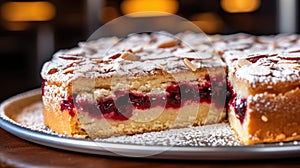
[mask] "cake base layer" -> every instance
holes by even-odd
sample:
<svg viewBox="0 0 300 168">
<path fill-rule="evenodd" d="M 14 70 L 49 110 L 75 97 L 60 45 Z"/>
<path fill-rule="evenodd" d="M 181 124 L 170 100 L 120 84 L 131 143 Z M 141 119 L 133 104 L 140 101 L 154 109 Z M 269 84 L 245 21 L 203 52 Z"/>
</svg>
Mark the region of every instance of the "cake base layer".
<svg viewBox="0 0 300 168">
<path fill-rule="evenodd" d="M 230 108 L 228 116 L 231 126 L 236 132 L 240 139 L 243 144 L 247 144 L 268 143 L 284 141 L 299 140 L 300 138 L 300 121 L 300 89 L 297 88 L 283 94 L 272 94 L 266 93 L 258 94 L 254 96 L 250 96 L 247 100 L 247 105 L 246 109 L 245 118 L 242 120 L 238 117 L 232 105 Z"/>
<path fill-rule="evenodd" d="M 171 108 L 155 107 L 148 110 L 137 110 L 137 109 L 133 111 L 133 116 L 127 120 L 123 121 L 118 121 L 104 118 L 98 119 L 91 117 L 88 113 L 84 112 L 78 111 L 78 120 L 80 124 L 80 127 L 84 129 L 89 137 L 94 138 L 100 138 L 112 136 L 123 135 L 128 135 L 153 131 L 158 131 L 165 130 L 171 128 L 181 128 L 191 126 L 195 126 L 207 124 L 218 123 L 224 120 L 226 114 L 224 108 L 216 108 L 211 104 L 203 103 L 199 104 L 195 103 L 191 103 L 185 105 L 180 108 Z"/>
</svg>

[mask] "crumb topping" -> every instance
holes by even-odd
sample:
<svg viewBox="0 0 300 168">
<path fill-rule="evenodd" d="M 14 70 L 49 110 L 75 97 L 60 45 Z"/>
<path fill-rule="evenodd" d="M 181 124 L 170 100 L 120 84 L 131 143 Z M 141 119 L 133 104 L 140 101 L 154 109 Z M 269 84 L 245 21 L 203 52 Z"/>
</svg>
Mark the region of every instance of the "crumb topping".
<svg viewBox="0 0 300 168">
<path fill-rule="evenodd" d="M 225 47 L 222 51 L 222 56 L 227 63 L 230 75 L 234 75 L 236 78 L 244 80 L 251 84 L 253 88 L 257 87 L 262 84 L 266 84 L 270 86 L 285 82 L 296 82 L 300 80 L 300 35 L 288 35 L 266 36 L 253 36 L 242 34 L 235 34 L 237 35 L 224 36 L 222 42 Z M 239 49 L 231 49 L 230 45 L 233 43 L 240 45 Z M 215 46 L 220 50 L 218 47 L 220 42 L 217 42 Z M 240 46 L 245 46 L 247 44 L 248 46 L 243 48 Z"/>
<path fill-rule="evenodd" d="M 163 32 L 157 32 L 150 34 L 138 34 L 130 35 L 124 39 L 113 37 L 102 38 L 95 41 L 85 42 L 79 43 L 78 47 L 68 50 L 62 50 L 58 52 L 53 56 L 52 60 L 44 64 L 41 74 L 43 78 L 49 81 L 62 81 L 68 83 L 79 77 L 90 78 L 106 78 L 114 76 L 133 75 L 132 76 L 154 74 L 157 72 L 174 73 L 182 71 L 196 71 L 201 68 L 222 67 L 226 66 L 219 55 L 225 60 L 229 70 L 229 75 L 232 74 L 237 78 L 247 81 L 254 88 L 261 84 L 274 85 L 284 82 L 291 82 L 300 81 L 300 35 L 285 35 L 255 36 L 241 33 L 230 35 L 214 35 L 208 36 L 198 33 L 186 32 L 173 35 Z"/>
<path fill-rule="evenodd" d="M 58 52 L 53 56 L 52 60 L 44 64 L 41 74 L 43 78 L 49 81 L 59 81 L 70 82 L 77 78 L 83 77 L 86 78 L 111 77 L 115 75 L 119 76 L 126 75 L 142 75 L 153 74 L 157 71 L 163 71 L 167 73 L 174 73 L 182 71 L 195 71 L 200 68 L 221 67 L 225 67 L 225 65 L 218 55 L 214 54 L 212 47 L 209 47 L 209 42 L 204 43 L 206 37 L 192 38 L 191 34 L 197 35 L 194 33 L 185 33 L 174 35 L 169 34 L 165 32 L 157 32 L 150 34 L 137 34 L 131 35 L 124 39 L 114 37 L 102 38 L 96 41 L 84 42 L 79 43 L 79 46 L 70 50 L 62 50 Z"/>
</svg>

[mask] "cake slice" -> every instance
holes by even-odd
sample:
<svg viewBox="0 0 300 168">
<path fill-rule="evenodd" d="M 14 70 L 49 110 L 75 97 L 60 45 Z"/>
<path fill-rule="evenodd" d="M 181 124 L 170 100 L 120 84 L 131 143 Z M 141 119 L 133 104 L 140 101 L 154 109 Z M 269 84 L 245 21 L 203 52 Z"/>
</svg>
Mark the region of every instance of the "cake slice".
<svg viewBox="0 0 300 168">
<path fill-rule="evenodd" d="M 272 50 L 258 51 L 253 50 L 235 51 L 231 51 L 225 52 L 224 57 L 228 65 L 228 80 L 232 87 L 233 95 L 229 104 L 229 110 L 228 115 L 231 126 L 236 132 L 239 138 L 243 144 L 251 144 L 277 142 L 296 140 L 300 140 L 300 74 L 300 46 L 296 49 L 291 51 L 292 45 L 287 48 L 276 47 Z M 275 38 L 272 42 L 276 42 Z"/>
<path fill-rule="evenodd" d="M 80 137 L 100 138 L 128 134 L 134 134 L 161 130 L 222 122 L 226 114 L 226 95 L 228 98 L 226 75 L 226 65 L 201 38 L 195 39 L 191 45 L 188 40 L 184 41 L 192 33 L 186 33 L 175 36 L 161 32 L 147 34 L 135 34 L 121 40 L 115 37 L 100 39 L 92 42 L 80 43 L 79 47 L 69 50 L 58 51 L 50 61 L 44 64 L 41 74 L 43 79 L 43 87 L 44 119 L 45 125 L 57 132 L 71 136 Z"/>
</svg>

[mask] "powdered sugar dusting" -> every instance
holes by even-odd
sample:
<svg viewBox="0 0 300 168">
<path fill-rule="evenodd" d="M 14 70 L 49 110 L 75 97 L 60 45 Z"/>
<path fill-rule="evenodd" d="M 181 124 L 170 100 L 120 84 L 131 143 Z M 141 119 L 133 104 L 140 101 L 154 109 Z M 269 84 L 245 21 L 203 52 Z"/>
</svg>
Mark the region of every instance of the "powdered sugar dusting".
<svg viewBox="0 0 300 168">
<path fill-rule="evenodd" d="M 189 59 L 193 64 L 193 70 L 201 68 L 222 67 L 226 66 L 216 54 L 221 54 L 228 65 L 230 71 L 233 70 L 237 77 L 248 81 L 254 88 L 259 83 L 275 84 L 279 82 L 291 82 L 300 80 L 300 39 L 299 35 L 295 35 L 257 36 L 242 33 L 230 35 L 222 35 L 204 36 L 203 34 L 189 32 L 181 33 L 174 35 L 163 32 L 158 32 L 151 34 L 136 34 L 128 36 L 128 38 L 122 39 L 115 37 L 102 38 L 96 41 L 86 42 L 81 42 L 78 47 L 68 50 L 63 50 L 56 53 L 51 60 L 44 65 L 41 73 L 43 78 L 49 81 L 60 81 L 67 84 L 77 78 L 96 78 L 100 77 L 104 78 L 121 75 L 135 76 L 137 75 L 150 74 L 157 70 L 161 70 L 168 73 L 174 73 L 180 71 L 188 71 L 192 68 L 184 64 L 183 59 Z M 253 63 L 253 66 L 260 66 L 259 69 L 264 65 L 265 73 L 269 69 L 271 72 L 266 75 L 258 75 L 251 73 L 252 66 L 245 68 L 232 69 L 238 59 L 246 59 Z M 124 57 L 126 55 L 131 57 Z"/>
<path fill-rule="evenodd" d="M 105 78 L 114 76 L 131 75 L 135 76 L 137 75 L 150 74 L 157 70 L 161 70 L 167 73 L 172 73 L 182 71 L 191 71 L 186 66 L 182 60 L 185 58 L 191 59 L 195 65 L 195 68 L 225 67 L 224 63 L 216 53 L 215 55 L 210 44 L 204 44 L 204 36 L 201 38 L 194 38 L 192 43 L 190 39 L 186 37 L 191 35 L 189 34 L 198 35 L 195 33 L 189 33 L 178 35 L 174 35 L 163 32 L 157 32 L 150 34 L 136 34 L 124 39 L 120 39 L 116 37 L 105 38 L 94 41 L 80 43 L 78 47 L 68 50 L 62 50 L 53 55 L 52 60 L 44 64 L 41 74 L 44 80 L 55 82 L 58 81 L 68 83 L 80 77 L 90 78 L 94 79 L 100 77 Z M 180 56 L 177 55 L 179 51 Z"/>
<path fill-rule="evenodd" d="M 44 125 L 43 108 L 43 107 L 42 103 L 38 102 L 37 102 L 25 108 L 17 115 L 15 119 L 14 119 L 16 123 L 25 128 L 28 128 L 32 130 L 48 134 L 62 137 L 64 135 L 57 133 L 53 131 L 49 128 Z"/>
<path fill-rule="evenodd" d="M 236 77 L 245 81 L 250 84 L 252 88 L 258 87 L 262 84 L 269 85 L 265 87 L 272 87 L 275 85 L 285 82 L 296 82 L 300 81 L 300 45 L 299 41 L 300 37 L 299 35 L 288 35 L 266 36 L 255 36 L 244 34 L 234 34 L 236 35 L 224 36 L 220 36 L 223 38 L 218 41 L 214 43 L 215 49 L 221 53 L 221 55 L 227 63 L 229 71 L 229 76 L 232 75 Z M 249 47 L 239 48 L 234 48 L 230 47 L 232 43 L 239 45 L 243 45 L 247 44 Z M 249 61 L 251 64 L 246 64 L 242 66 L 239 63 L 241 59 Z M 222 44 L 220 47 L 220 42 Z"/>
<path fill-rule="evenodd" d="M 41 122 L 43 126 L 43 113 L 38 111 L 41 109 L 43 109 L 43 105 L 40 103 L 35 103 L 30 106 L 23 109 L 23 110 L 20 114 L 16 116 L 15 120 L 21 124 L 22 125 L 26 127 L 31 127 L 33 129 L 37 128 L 37 129 L 41 127 L 40 124 Z"/>
<path fill-rule="evenodd" d="M 283 59 L 280 57 L 283 55 L 290 55 L 290 53 L 286 53 L 284 51 L 280 52 L 275 56 L 269 55 L 269 54 L 264 58 L 260 58 L 249 66 L 244 66 L 240 68 L 237 68 L 236 72 L 235 73 L 237 78 L 241 78 L 249 81 L 255 88 L 255 83 L 264 83 L 275 84 L 279 82 L 297 81 L 300 80 L 300 72 L 298 68 L 300 68 L 300 62 L 298 61 L 293 61 L 287 62 Z M 245 59 L 249 58 L 249 56 L 245 58 Z"/>
<path fill-rule="evenodd" d="M 239 146 L 240 144 L 230 127 L 227 123 L 221 123 L 219 124 L 215 124 L 202 126 L 185 128 L 179 129 L 172 129 L 164 131 L 156 132 L 152 132 L 130 136 L 125 136 L 115 137 L 99 140 L 103 142 L 124 143 L 142 145 L 147 145 L 170 146 L 189 146 L 193 147 L 204 146 Z"/>
</svg>

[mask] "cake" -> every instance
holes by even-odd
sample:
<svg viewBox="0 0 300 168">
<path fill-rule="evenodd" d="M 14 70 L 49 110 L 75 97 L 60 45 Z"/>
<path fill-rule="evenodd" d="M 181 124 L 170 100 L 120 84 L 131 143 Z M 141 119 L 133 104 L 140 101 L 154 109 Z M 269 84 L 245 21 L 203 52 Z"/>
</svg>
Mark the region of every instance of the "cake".
<svg viewBox="0 0 300 168">
<path fill-rule="evenodd" d="M 194 41 L 190 33 L 182 33 L 175 36 L 164 32 L 158 32 L 149 34 L 137 34 L 131 35 L 126 38 L 109 37 L 90 42 L 80 43 L 78 47 L 70 50 L 63 50 L 56 53 L 50 61 L 44 64 L 41 74 L 43 79 L 42 95 L 44 106 L 44 124 L 57 132 L 75 137 L 99 138 L 122 135 L 127 135 L 155 131 L 159 131 L 171 128 L 178 128 L 223 122 L 226 115 L 226 97 L 227 93 L 226 70 L 226 65 L 218 55 L 214 53 L 211 46 L 199 37 L 199 41 Z"/>
<path fill-rule="evenodd" d="M 186 32 L 173 35 L 163 32 L 156 32 L 143 34 L 134 34 L 125 38 L 107 37 L 95 41 L 80 43 L 78 47 L 57 52 L 50 61 L 44 64 L 41 74 L 43 79 L 42 92 L 44 107 L 44 124 L 57 132 L 74 137 L 91 138 L 101 138 L 122 135 L 128 135 L 153 131 L 159 131 L 172 128 L 178 128 L 203 125 L 229 121 L 230 126 L 236 133 L 242 144 L 248 145 L 253 144 L 300 140 L 300 107 L 299 103 L 300 97 L 300 39 L 298 35 L 285 35 L 255 36 L 241 33 L 230 35 L 214 35 L 206 36 L 198 33 Z"/>
<path fill-rule="evenodd" d="M 299 36 L 295 35 L 282 35 L 263 37 L 246 36 L 240 34 L 235 37 L 235 43 L 245 48 L 224 51 L 222 55 L 228 66 L 228 81 L 231 86 L 233 94 L 229 103 L 228 118 L 232 128 L 235 130 L 240 140 L 244 144 L 251 144 L 277 142 L 296 140 L 300 140 L 300 88 L 300 53 Z M 241 45 L 247 41 L 253 41 L 248 45 Z M 232 41 L 233 38 L 225 43 Z"/>
</svg>

